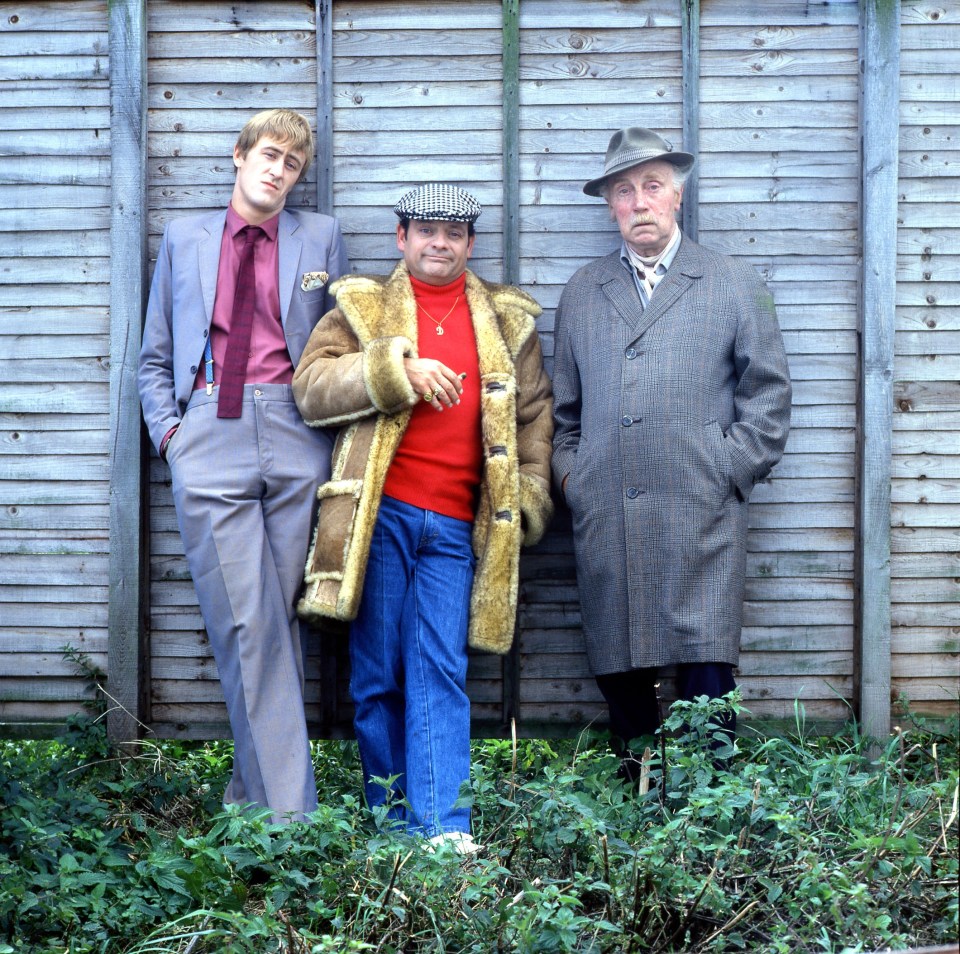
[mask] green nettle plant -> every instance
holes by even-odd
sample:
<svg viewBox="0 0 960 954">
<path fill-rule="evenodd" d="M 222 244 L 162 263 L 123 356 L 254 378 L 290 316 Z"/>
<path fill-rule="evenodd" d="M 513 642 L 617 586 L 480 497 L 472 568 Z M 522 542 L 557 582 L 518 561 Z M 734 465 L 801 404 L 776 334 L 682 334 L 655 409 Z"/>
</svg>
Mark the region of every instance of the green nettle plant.
<svg viewBox="0 0 960 954">
<path fill-rule="evenodd" d="M 414 839 L 378 827 L 361 803 L 357 751 L 351 742 L 321 742 L 314 749 L 321 804 L 312 825 L 274 826 L 266 811 L 223 809 L 219 799 L 230 768 L 230 745 L 223 743 L 143 743 L 135 757 L 116 758 L 98 721 L 74 720 L 60 742 L 0 742 L 0 954 L 143 954 L 377 952 L 863 952 L 949 942 L 958 938 L 958 721 L 946 727 L 908 717 L 879 754 L 851 727 L 832 738 L 807 733 L 799 706 L 796 728 L 790 735 L 762 737 L 746 729 L 734 744 L 715 726 L 720 710 L 741 707 L 736 699 L 674 704 L 640 789 L 616 780 L 617 762 L 600 736 L 562 742 L 490 740 L 474 743 L 474 777 L 461 796 L 473 809 L 480 854 L 465 859 L 445 845 L 430 852 Z"/>
</svg>

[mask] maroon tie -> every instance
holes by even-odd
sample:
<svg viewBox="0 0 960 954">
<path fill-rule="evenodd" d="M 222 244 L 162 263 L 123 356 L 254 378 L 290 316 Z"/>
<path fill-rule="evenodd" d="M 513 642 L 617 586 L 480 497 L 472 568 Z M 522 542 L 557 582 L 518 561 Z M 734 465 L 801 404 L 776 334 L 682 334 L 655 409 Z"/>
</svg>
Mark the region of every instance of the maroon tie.
<svg viewBox="0 0 960 954">
<path fill-rule="evenodd" d="M 255 306 L 255 275 L 254 252 L 256 240 L 264 231 L 256 226 L 246 226 L 240 230 L 244 235 L 245 243 L 241 252 L 236 284 L 232 318 L 219 388 L 218 407 L 217 418 L 237 418 L 241 416 L 242 402 Z"/>
</svg>

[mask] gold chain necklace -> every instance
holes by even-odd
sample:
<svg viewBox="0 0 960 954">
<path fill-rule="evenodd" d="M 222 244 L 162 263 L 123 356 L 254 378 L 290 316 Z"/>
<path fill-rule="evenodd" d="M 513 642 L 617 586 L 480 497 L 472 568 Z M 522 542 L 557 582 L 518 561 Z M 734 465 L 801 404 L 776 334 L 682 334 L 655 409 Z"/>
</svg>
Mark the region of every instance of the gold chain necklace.
<svg viewBox="0 0 960 954">
<path fill-rule="evenodd" d="M 447 319 L 458 304 L 460 296 L 458 295 L 448 312 L 439 321 L 430 314 L 419 301 L 417 302 L 418 306 L 424 313 L 428 317 L 436 324 L 436 334 L 442 336 L 444 333 L 442 326 L 443 322 Z"/>
</svg>

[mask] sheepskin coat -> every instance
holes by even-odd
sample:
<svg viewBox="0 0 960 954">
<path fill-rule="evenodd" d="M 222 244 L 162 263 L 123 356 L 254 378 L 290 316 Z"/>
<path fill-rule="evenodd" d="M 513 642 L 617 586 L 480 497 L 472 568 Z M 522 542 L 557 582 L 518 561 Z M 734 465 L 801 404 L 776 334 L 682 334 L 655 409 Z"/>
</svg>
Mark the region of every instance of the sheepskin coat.
<svg viewBox="0 0 960 954">
<path fill-rule="evenodd" d="M 333 286 L 338 305 L 318 323 L 308 342 L 293 380 L 294 395 L 304 419 L 313 426 L 341 427 L 334 449 L 331 479 L 318 489 L 319 515 L 306 566 L 305 591 L 297 610 L 307 620 L 323 616 L 352 621 L 358 611 L 371 539 L 388 470 L 418 400 L 404 369 L 403 358 L 418 357 L 416 305 L 406 266 L 401 262 L 389 277 L 346 276 Z M 545 372 L 535 320 L 542 310 L 532 298 L 514 287 L 485 283 L 467 270 L 466 293 L 477 343 L 480 373 L 483 469 L 472 544 L 477 561 L 470 606 L 469 643 L 473 648 L 505 654 L 512 644 L 518 593 L 520 546 L 540 540 L 553 514 L 549 482 L 552 432 L 551 383 Z"/>
</svg>

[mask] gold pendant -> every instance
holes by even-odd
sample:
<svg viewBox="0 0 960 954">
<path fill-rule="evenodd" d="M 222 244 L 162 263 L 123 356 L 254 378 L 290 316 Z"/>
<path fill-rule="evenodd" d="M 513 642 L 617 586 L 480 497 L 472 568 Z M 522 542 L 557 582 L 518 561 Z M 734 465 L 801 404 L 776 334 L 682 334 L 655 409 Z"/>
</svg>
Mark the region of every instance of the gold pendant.
<svg viewBox="0 0 960 954">
<path fill-rule="evenodd" d="M 437 336 L 441 336 L 445 333 L 444 332 L 441 326 L 438 325 L 436 330 Z"/>
</svg>

